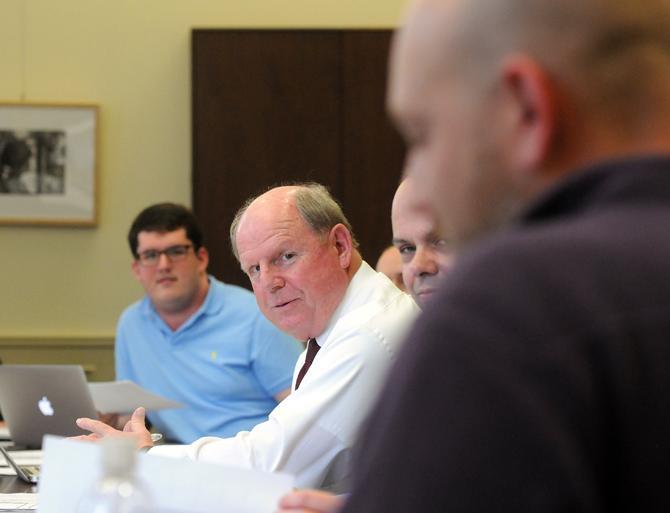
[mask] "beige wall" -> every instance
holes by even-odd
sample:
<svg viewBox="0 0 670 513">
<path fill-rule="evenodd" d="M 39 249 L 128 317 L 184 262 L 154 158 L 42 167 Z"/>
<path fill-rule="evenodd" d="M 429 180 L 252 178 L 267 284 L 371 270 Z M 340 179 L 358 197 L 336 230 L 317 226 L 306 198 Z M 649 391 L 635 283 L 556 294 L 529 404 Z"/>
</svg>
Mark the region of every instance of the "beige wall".
<svg viewBox="0 0 670 513">
<path fill-rule="evenodd" d="M 87 102 L 100 104 L 99 205 L 99 227 L 92 229 L 0 226 L 0 339 L 69 338 L 112 337 L 118 315 L 125 305 L 141 296 L 141 290 L 129 272 L 130 257 L 124 239 L 127 228 L 134 215 L 149 203 L 166 200 L 190 203 L 190 30 L 194 27 L 284 27 L 288 28 L 393 27 L 399 18 L 405 0 L 0 0 L 0 100 L 19 101 Z"/>
</svg>

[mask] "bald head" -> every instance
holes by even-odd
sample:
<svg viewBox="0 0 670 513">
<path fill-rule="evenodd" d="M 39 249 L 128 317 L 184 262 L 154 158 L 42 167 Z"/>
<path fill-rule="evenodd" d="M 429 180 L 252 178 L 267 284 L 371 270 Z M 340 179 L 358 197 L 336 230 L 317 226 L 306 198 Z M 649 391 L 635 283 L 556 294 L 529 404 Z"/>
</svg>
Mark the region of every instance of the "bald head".
<svg viewBox="0 0 670 513">
<path fill-rule="evenodd" d="M 593 162 L 625 154 L 666 151 L 670 148 L 670 106 L 665 98 L 670 85 L 670 5 L 666 0 L 511 0 L 416 0 L 409 10 L 406 21 L 394 40 L 391 62 L 388 101 L 390 111 L 408 144 L 408 168 L 445 225 L 449 227 L 457 245 L 475 240 L 509 222 L 533 199 L 561 178 Z"/>
<path fill-rule="evenodd" d="M 526 54 L 565 84 L 566 92 L 583 112 L 621 122 L 620 129 L 631 127 L 642 128 L 647 124 L 643 117 L 654 114 L 659 106 L 665 106 L 665 88 L 657 87 L 659 77 L 667 81 L 670 53 L 670 3 L 665 0 L 507 0 L 492 2 L 480 0 L 417 0 L 411 5 L 404 30 L 400 31 L 399 38 L 410 37 L 424 41 L 423 55 L 417 56 L 431 66 L 430 81 L 440 75 L 457 73 L 470 82 L 470 87 L 491 87 L 496 79 L 496 68 L 510 54 Z"/>
<path fill-rule="evenodd" d="M 241 219 L 246 212 L 252 205 L 257 204 L 263 211 L 268 212 L 267 205 L 283 205 L 285 209 L 290 205 L 296 208 L 297 212 L 312 230 L 317 234 L 324 236 L 337 224 L 342 224 L 349 231 L 354 249 L 359 246 L 350 223 L 344 214 L 339 204 L 324 186 L 317 183 L 309 182 L 272 188 L 260 195 L 249 198 L 236 213 L 230 227 L 230 239 L 233 253 L 239 261 L 236 242 L 237 233 Z"/>
<path fill-rule="evenodd" d="M 274 188 L 244 204 L 236 216 L 231 227 L 231 238 L 234 250 L 242 268 L 249 278 L 259 307 L 263 314 L 281 330 L 301 340 L 319 336 L 325 328 L 342 299 L 353 276 L 361 265 L 361 258 L 355 247 L 352 235 L 340 208 L 323 187 L 315 184 Z"/>
</svg>

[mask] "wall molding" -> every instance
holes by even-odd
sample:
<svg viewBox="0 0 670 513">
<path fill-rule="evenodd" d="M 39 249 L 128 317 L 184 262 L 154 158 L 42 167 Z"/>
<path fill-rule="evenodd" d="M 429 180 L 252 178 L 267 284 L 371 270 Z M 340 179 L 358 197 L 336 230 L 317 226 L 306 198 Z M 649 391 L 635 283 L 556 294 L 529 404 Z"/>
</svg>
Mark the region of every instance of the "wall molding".
<svg viewBox="0 0 670 513">
<path fill-rule="evenodd" d="M 77 347 L 81 348 L 92 347 L 113 348 L 115 338 L 113 335 L 103 336 L 87 336 L 47 335 L 43 336 L 35 335 L 24 336 L 0 335 L 0 347 L 17 347 L 24 348 L 32 346 L 41 347 Z"/>
<path fill-rule="evenodd" d="M 0 360 L 5 364 L 77 364 L 83 367 L 89 381 L 106 381 L 114 379 L 114 336 L 69 336 L 63 335 L 41 336 L 32 335 L 28 336 L 20 336 L 0 335 Z"/>
</svg>

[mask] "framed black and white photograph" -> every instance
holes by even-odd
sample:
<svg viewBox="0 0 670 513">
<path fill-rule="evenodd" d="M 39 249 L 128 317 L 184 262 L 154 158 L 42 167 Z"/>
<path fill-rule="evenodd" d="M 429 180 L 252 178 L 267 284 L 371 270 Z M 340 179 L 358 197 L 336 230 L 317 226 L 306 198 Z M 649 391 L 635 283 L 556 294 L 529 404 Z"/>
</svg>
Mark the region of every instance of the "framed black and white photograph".
<svg viewBox="0 0 670 513">
<path fill-rule="evenodd" d="M 97 106 L 85 104 L 52 104 L 0 103 L 0 224 L 40 224 L 93 226 L 97 223 L 96 208 L 96 178 L 98 110 Z"/>
</svg>

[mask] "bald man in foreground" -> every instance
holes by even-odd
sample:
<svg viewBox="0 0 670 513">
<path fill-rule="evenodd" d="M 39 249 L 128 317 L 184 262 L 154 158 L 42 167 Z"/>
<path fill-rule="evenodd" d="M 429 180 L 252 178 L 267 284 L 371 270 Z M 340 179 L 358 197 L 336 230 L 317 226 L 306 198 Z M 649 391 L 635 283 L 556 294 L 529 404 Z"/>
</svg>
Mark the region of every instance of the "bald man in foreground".
<svg viewBox="0 0 670 513">
<path fill-rule="evenodd" d="M 670 278 L 670 2 L 658 0 L 425 0 L 414 2 L 393 45 L 389 91 L 389 108 L 408 144 L 409 169 L 419 191 L 439 213 L 441 223 L 459 247 L 458 262 L 410 336 L 364 429 L 355 464 L 354 486 L 342 513 L 471 512 L 670 512 Z"/>
</svg>

